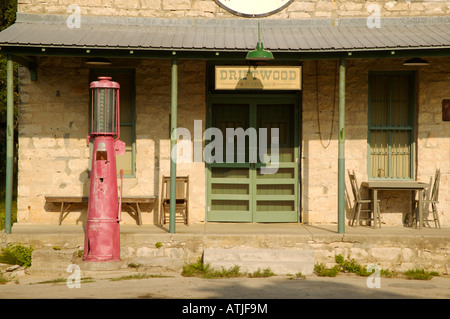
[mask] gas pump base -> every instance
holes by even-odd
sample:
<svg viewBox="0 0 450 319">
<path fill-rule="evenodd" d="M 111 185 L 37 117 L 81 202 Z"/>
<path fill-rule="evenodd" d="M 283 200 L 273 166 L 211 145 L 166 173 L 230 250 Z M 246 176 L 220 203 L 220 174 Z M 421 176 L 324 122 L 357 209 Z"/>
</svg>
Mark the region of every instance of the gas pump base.
<svg viewBox="0 0 450 319">
<path fill-rule="evenodd" d="M 107 261 L 99 262 L 85 261 L 79 260 L 74 262 L 80 267 L 80 270 L 85 271 L 115 271 L 128 268 L 124 261 Z"/>
<path fill-rule="evenodd" d="M 98 262 L 116 261 L 120 263 L 120 237 L 119 222 L 116 220 L 88 220 L 87 223 L 84 248 L 83 261 Z"/>
</svg>

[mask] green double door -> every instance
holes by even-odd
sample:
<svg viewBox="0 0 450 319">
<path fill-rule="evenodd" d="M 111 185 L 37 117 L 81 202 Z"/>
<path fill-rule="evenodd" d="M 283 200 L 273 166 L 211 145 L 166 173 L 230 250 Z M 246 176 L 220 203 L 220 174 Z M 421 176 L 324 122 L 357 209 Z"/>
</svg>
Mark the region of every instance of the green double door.
<svg viewBox="0 0 450 319">
<path fill-rule="evenodd" d="M 276 98 L 261 97 L 217 98 L 211 98 L 208 104 L 208 121 L 209 127 L 220 129 L 223 137 L 222 144 L 222 154 L 217 155 L 217 149 L 214 154 L 216 159 L 207 165 L 207 221 L 222 222 L 299 222 L 298 195 L 299 191 L 298 180 L 298 147 L 299 143 L 298 114 L 298 96 L 290 97 L 281 96 Z M 242 147 L 243 138 L 239 141 L 237 136 L 227 136 L 227 128 L 236 131 L 245 132 L 245 147 Z M 278 164 L 274 159 L 277 150 L 272 148 L 272 142 L 276 143 L 278 139 Z M 229 146 L 233 139 L 234 149 Z M 275 132 L 271 129 L 278 129 L 278 137 Z"/>
</svg>

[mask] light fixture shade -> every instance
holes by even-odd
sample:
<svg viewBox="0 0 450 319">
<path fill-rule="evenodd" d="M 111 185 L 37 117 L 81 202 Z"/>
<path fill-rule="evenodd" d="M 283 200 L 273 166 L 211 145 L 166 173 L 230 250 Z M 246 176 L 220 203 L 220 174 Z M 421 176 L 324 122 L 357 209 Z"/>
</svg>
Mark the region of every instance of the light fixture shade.
<svg viewBox="0 0 450 319">
<path fill-rule="evenodd" d="M 246 60 L 261 61 L 274 59 L 273 54 L 269 51 L 264 50 L 263 44 L 261 38 L 261 31 L 260 24 L 258 21 L 258 41 L 256 46 L 256 50 L 252 51 L 249 52 L 246 57 Z"/>
<path fill-rule="evenodd" d="M 406 66 L 422 66 L 429 65 L 429 62 L 420 58 L 412 58 L 403 62 L 403 65 Z"/>
<path fill-rule="evenodd" d="M 256 50 L 252 51 L 249 52 L 246 57 L 246 60 L 260 60 L 258 61 L 265 60 L 270 60 L 274 59 L 274 57 L 272 53 L 270 51 L 264 50 L 262 42 L 258 42 L 256 48 Z"/>
<path fill-rule="evenodd" d="M 113 63 L 107 59 L 103 58 L 91 58 L 86 61 L 86 64 L 91 65 L 109 65 Z"/>
</svg>

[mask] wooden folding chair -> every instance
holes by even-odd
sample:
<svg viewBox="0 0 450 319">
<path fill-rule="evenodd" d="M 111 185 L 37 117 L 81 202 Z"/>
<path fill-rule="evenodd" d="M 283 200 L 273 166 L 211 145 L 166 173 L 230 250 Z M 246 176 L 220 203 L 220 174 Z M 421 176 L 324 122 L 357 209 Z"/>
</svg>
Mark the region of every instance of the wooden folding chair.
<svg viewBox="0 0 450 319">
<path fill-rule="evenodd" d="M 434 183 L 432 185 L 432 178 L 431 176 L 429 186 L 424 193 L 422 201 L 423 206 L 422 207 L 423 216 L 427 214 L 427 218 L 422 220 L 425 226 L 425 222 L 430 227 L 429 222 L 434 222 L 436 228 L 441 228 L 439 218 L 437 207 L 438 201 L 439 188 L 440 178 L 440 171 L 438 168 L 435 172 Z M 416 226 L 419 221 L 419 217 L 418 200 L 416 200 L 415 211 L 413 218 L 413 225 Z M 430 216 L 433 219 L 429 219 Z"/>
<path fill-rule="evenodd" d="M 176 223 L 183 223 L 187 225 L 189 222 L 189 176 L 176 176 L 176 200 L 175 219 Z M 161 211 L 161 224 L 166 224 L 170 219 L 170 176 L 163 176 L 162 181 Z"/>
<path fill-rule="evenodd" d="M 359 185 L 357 182 L 356 176 L 353 170 L 351 174 L 349 170 L 348 173 L 354 197 L 354 214 L 352 222 L 352 227 L 356 223 L 355 227 L 357 227 L 360 221 L 366 221 L 375 223 L 373 226 L 375 229 L 377 221 L 380 228 L 381 226 L 380 207 L 379 203 L 381 202 L 378 199 L 376 203 L 374 203 L 373 199 L 362 199 L 359 189 Z M 366 212 L 368 213 L 367 217 L 360 217 L 360 212 Z M 364 205 L 368 206 L 365 208 L 361 207 Z"/>
</svg>

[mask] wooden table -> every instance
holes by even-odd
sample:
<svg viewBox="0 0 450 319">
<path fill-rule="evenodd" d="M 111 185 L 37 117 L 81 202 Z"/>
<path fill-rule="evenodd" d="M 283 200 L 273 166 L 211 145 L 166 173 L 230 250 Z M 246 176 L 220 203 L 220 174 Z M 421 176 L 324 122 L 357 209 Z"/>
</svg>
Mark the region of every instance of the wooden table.
<svg viewBox="0 0 450 319">
<path fill-rule="evenodd" d="M 372 181 L 362 182 L 362 186 L 367 188 L 373 191 L 373 199 L 376 204 L 378 197 L 378 191 L 392 190 L 396 191 L 401 190 L 407 190 L 412 191 L 414 195 L 412 201 L 413 203 L 415 196 L 415 192 L 418 192 L 419 223 L 419 229 L 423 228 L 422 227 L 423 219 L 423 211 L 422 207 L 423 191 L 430 186 L 428 185 L 430 184 L 416 181 L 399 181 L 393 180 L 385 181 L 376 180 Z M 412 214 L 414 214 L 414 205 L 412 205 Z"/>
</svg>

